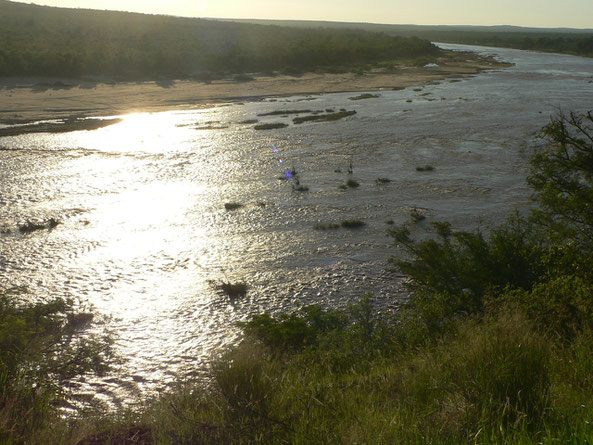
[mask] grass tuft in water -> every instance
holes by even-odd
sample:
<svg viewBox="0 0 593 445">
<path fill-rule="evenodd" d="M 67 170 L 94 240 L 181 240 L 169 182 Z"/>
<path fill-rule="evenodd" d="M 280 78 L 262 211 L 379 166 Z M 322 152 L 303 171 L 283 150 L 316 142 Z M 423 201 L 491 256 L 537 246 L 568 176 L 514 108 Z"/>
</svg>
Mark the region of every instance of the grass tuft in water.
<svg viewBox="0 0 593 445">
<path fill-rule="evenodd" d="M 379 94 L 375 94 L 365 93 L 358 96 L 350 97 L 349 100 L 353 100 L 354 101 L 368 99 L 375 98 L 379 98 L 380 96 Z"/>
<path fill-rule="evenodd" d="M 253 128 L 256 130 L 267 130 L 278 129 L 288 127 L 288 124 L 282 123 L 266 123 L 268 124 L 263 124 L 257 125 Z"/>
<path fill-rule="evenodd" d="M 224 204 L 225 210 L 230 211 L 236 210 L 243 207 L 244 206 L 242 203 L 234 202 L 229 202 Z"/>
<path fill-rule="evenodd" d="M 248 285 L 244 282 L 240 281 L 238 282 L 222 281 L 219 285 L 219 289 L 227 295 L 231 299 L 235 299 L 243 297 L 247 294 L 248 289 Z"/>
<path fill-rule="evenodd" d="M 415 208 L 410 211 L 410 215 L 413 221 L 417 223 L 418 223 L 426 219 L 426 216 L 422 213 L 416 208 Z"/>
<path fill-rule="evenodd" d="M 360 184 L 357 180 L 353 179 L 348 179 L 346 183 L 346 186 L 352 188 L 356 188 L 360 186 Z"/>
<path fill-rule="evenodd" d="M 348 220 L 343 220 L 340 225 L 344 228 L 352 229 L 356 229 L 364 227 L 366 223 L 358 219 L 352 219 Z"/>
<path fill-rule="evenodd" d="M 341 227 L 340 224 L 332 223 L 317 223 L 314 225 L 314 229 L 317 230 L 323 231 L 337 229 Z"/>
</svg>

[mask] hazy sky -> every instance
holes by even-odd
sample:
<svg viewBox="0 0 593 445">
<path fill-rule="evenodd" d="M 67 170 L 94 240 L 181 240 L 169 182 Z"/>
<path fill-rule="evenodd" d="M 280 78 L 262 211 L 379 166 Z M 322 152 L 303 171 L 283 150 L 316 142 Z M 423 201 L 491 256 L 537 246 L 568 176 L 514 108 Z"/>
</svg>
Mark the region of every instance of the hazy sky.
<svg viewBox="0 0 593 445">
<path fill-rule="evenodd" d="M 288 19 L 347 21 L 404 24 L 415 24 L 512 25 L 536 27 L 558 27 L 593 28 L 593 0 L 288 0 L 168 0 L 164 1 L 130 0 L 40 0 L 32 3 L 55 6 L 97 9 L 106 9 L 196 17 Z"/>
</svg>

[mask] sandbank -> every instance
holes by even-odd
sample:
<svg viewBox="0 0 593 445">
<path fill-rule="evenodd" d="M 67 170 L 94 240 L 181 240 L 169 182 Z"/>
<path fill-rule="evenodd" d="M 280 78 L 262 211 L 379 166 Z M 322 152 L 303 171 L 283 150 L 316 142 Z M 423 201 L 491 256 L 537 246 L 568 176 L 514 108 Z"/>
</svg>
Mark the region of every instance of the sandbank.
<svg viewBox="0 0 593 445">
<path fill-rule="evenodd" d="M 446 79 L 474 76 L 485 70 L 499 69 L 510 66 L 491 59 L 471 58 L 465 61 L 458 61 L 423 67 L 398 67 L 393 73 L 376 70 L 360 75 L 352 73 L 335 74 L 323 73 L 308 73 L 298 77 L 282 75 L 272 77 L 257 76 L 251 81 L 218 80 L 207 83 L 195 81 L 143 82 L 127 82 L 107 83 L 58 79 L 0 79 L 0 123 L 6 124 L 23 123 L 45 119 L 60 119 L 76 117 L 111 116 L 137 112 L 148 112 L 180 109 L 205 108 L 222 103 L 254 101 L 272 97 L 326 94 L 324 93 L 378 91 L 425 85 Z"/>
</svg>

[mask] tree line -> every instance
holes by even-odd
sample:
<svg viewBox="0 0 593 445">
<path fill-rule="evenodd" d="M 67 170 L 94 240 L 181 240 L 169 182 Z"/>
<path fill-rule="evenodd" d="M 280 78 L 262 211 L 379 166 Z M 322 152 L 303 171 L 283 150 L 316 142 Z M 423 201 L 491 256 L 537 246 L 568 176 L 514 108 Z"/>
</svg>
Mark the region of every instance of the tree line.
<svg viewBox="0 0 593 445">
<path fill-rule="evenodd" d="M 401 58 L 436 55 L 440 50 L 426 40 L 375 33 L 358 30 L 302 29 L 278 26 L 267 26 L 208 20 L 115 12 L 54 8 L 0 1 L 0 76 L 59 76 L 76 77 L 97 75 L 128 79 L 151 78 L 189 78 L 193 76 L 207 76 L 212 73 L 281 72 L 303 72 L 339 66 L 348 68 Z"/>
</svg>

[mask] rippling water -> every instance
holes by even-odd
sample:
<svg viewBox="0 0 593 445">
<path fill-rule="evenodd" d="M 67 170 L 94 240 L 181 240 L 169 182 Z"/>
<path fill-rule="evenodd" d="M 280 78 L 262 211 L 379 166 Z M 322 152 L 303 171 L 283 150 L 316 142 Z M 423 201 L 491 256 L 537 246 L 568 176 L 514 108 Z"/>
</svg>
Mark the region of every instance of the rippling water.
<svg viewBox="0 0 593 445">
<path fill-rule="evenodd" d="M 211 353 L 236 340 L 235 322 L 265 310 L 277 312 L 315 303 L 341 307 L 371 290 L 378 307 L 384 308 L 405 298 L 400 275 L 388 273 L 386 259 L 397 252 L 386 232 L 390 219 L 398 225 L 410 220 L 410 210 L 417 207 L 428 218 L 413 228 L 420 237 L 434 220 L 450 220 L 456 230 L 499 223 L 513 207 L 529 205 L 529 191 L 524 182 L 527 160 L 521 150 L 558 109 L 584 111 L 593 108 L 593 60 L 569 56 L 472 47 L 516 64 L 514 68 L 486 73 L 474 78 L 401 91 L 383 91 L 380 98 L 351 102 L 352 93 L 273 99 L 243 104 L 216 105 L 208 109 L 127 115 L 121 123 L 97 130 L 57 134 L 36 134 L 0 138 L 0 287 L 24 285 L 39 298 L 71 297 L 97 314 L 90 331 L 110 330 L 116 334 L 116 348 L 126 362 L 116 373 L 100 380 L 76 382 L 78 391 L 112 402 L 159 389 L 180 375 L 207 373 Z M 296 124 L 280 130 L 256 131 L 246 120 L 291 123 L 291 117 L 274 116 L 262 117 L 257 114 L 286 109 L 331 109 L 357 110 L 357 114 L 337 122 Z M 251 285 L 247 297 L 232 303 L 211 283 L 241 280 Z M 62 222 L 54 230 L 20 234 L 18 224 L 28 220 L 47 220 L 52 217 Z M 313 230 L 314 224 L 360 218 L 368 224 L 360 230 Z M 300 184 L 309 187 L 309 192 L 294 191 L 295 180 L 280 179 L 292 167 L 298 171 Z M 338 188 L 347 181 L 350 162 L 359 187 L 345 190 Z M 227 202 L 243 203 L 242 209 L 224 210 Z M 418 172 L 416 166 L 434 165 L 434 172 Z M 392 182 L 376 185 L 378 177 L 389 178 Z"/>
</svg>

